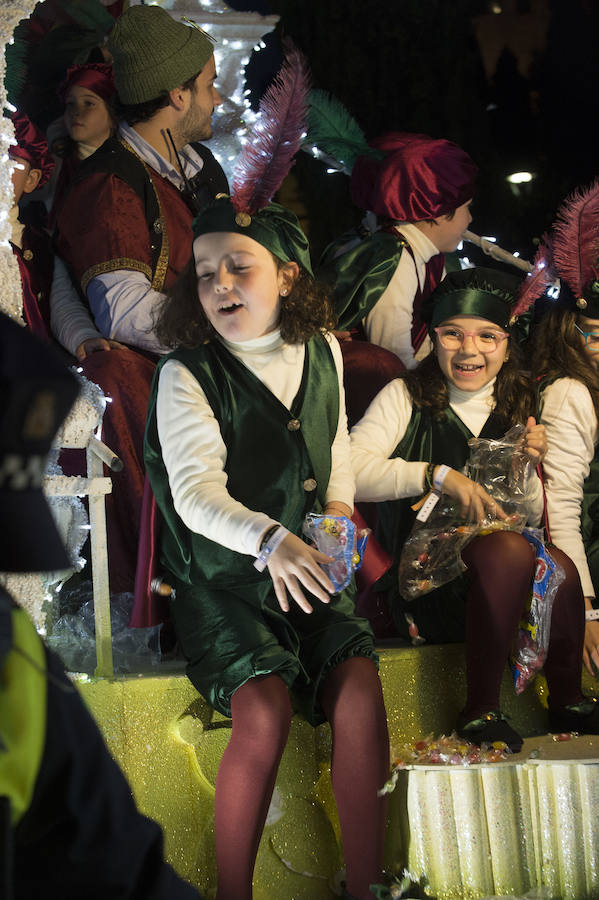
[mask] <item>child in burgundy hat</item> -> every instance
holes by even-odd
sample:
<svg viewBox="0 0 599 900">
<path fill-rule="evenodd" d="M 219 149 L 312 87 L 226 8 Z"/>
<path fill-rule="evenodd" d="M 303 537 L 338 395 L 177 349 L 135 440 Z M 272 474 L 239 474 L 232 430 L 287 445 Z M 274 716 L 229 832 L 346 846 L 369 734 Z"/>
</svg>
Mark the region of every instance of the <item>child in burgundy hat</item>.
<svg viewBox="0 0 599 900">
<path fill-rule="evenodd" d="M 53 150 L 60 159 L 60 170 L 56 184 L 50 215 L 50 226 L 55 224 L 56 216 L 69 185 L 82 160 L 88 157 L 116 131 L 117 121 L 111 105 L 115 90 L 111 65 L 98 63 L 71 66 L 67 71 L 66 76 L 58 92 L 65 106 L 63 119 L 67 134 L 53 143 Z"/>
<path fill-rule="evenodd" d="M 49 293 L 52 276 L 53 258 L 48 235 L 41 227 L 20 222 L 19 202 L 24 195 L 29 194 L 41 187 L 49 180 L 54 166 L 45 137 L 23 112 L 16 111 L 12 117 L 17 143 L 9 148 L 9 156 L 18 162 L 12 173 L 14 204 L 9 213 L 11 228 L 11 245 L 19 266 L 23 290 L 23 316 L 30 329 L 41 337 L 50 339 L 49 318 Z"/>
<path fill-rule="evenodd" d="M 445 255 L 456 250 L 471 219 L 469 208 L 473 196 L 477 167 L 466 152 L 448 140 L 436 140 L 425 135 L 391 132 L 373 141 L 355 161 L 351 175 L 351 194 L 355 205 L 372 214 L 366 217 L 361 233 L 349 241 L 347 234 L 326 248 L 323 269 L 320 275 L 334 281 L 339 329 L 348 330 L 362 327 L 368 340 L 395 353 L 407 368 L 412 368 L 431 349 L 426 330 L 418 310 L 445 273 Z"/>
</svg>

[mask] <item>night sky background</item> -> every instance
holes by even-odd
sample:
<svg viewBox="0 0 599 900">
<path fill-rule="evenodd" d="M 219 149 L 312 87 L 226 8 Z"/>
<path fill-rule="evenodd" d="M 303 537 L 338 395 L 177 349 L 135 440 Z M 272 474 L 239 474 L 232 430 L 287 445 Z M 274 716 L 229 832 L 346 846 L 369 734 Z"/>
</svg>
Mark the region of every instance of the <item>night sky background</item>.
<svg viewBox="0 0 599 900">
<path fill-rule="evenodd" d="M 599 0 L 326 0 L 225 0 L 230 8 L 280 16 L 276 30 L 265 37 L 266 49 L 252 55 L 246 71 L 254 107 L 281 64 L 281 40 L 291 38 L 309 60 L 314 86 L 328 91 L 343 103 L 370 139 L 390 130 L 419 132 L 455 141 L 470 154 L 480 168 L 471 229 L 479 234 L 496 236 L 499 244 L 532 260 L 539 239 L 551 226 L 558 206 L 573 188 L 588 184 L 599 172 L 596 134 L 599 117 Z M 351 205 L 348 176 L 338 173 L 327 175 L 324 166 L 306 153 L 300 153 L 281 200 L 296 209 L 309 233 L 315 260 L 329 241 L 359 222 L 362 214 Z M 62 110 L 55 90 L 71 57 L 64 57 L 71 41 L 73 55 L 79 48 L 82 33 L 69 24 L 62 31 L 60 54 L 51 38 L 29 55 L 29 81 L 22 107 L 42 129 Z M 24 27 L 30 39 L 45 21 L 56 24 L 60 15 L 72 13 L 79 0 L 46 0 Z M 506 175 L 523 169 L 534 173 L 533 182 L 516 188 L 507 182 Z M 467 255 L 478 264 L 489 260 L 468 244 Z"/>
<path fill-rule="evenodd" d="M 531 260 L 537 240 L 551 225 L 560 202 L 576 186 L 587 184 L 599 173 L 597 143 L 599 68 L 599 4 L 593 0 L 513 0 L 499 4 L 478 0 L 316 0 L 226 0 L 234 9 L 252 9 L 281 16 L 275 33 L 267 39 L 268 49 L 254 56 L 247 71 L 250 86 L 258 97 L 280 61 L 280 38 L 289 35 L 308 57 L 315 86 L 329 91 L 345 105 L 370 138 L 389 130 L 423 132 L 438 138 L 449 138 L 467 150 L 481 168 L 474 204 L 472 231 L 497 237 L 499 243 Z M 316 256 L 329 239 L 357 221 L 349 196 L 348 178 L 342 174 L 326 175 L 322 165 L 301 153 L 295 168 L 300 197 L 307 210 L 311 241 Z M 517 192 L 505 179 L 509 172 L 531 170 L 536 178 Z M 480 256 L 468 244 L 468 256 L 481 262 Z"/>
</svg>

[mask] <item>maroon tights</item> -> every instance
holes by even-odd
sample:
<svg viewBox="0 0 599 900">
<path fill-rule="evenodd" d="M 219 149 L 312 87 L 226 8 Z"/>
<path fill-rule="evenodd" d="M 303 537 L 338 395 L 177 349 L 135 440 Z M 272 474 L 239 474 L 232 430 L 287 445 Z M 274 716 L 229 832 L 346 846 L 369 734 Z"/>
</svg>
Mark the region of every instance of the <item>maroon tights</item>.
<svg viewBox="0 0 599 900">
<path fill-rule="evenodd" d="M 499 694 L 506 660 L 531 587 L 535 565 L 533 548 L 521 535 L 510 532 L 499 532 L 473 540 L 461 554 L 467 566 L 471 585 L 467 596 L 466 637 L 467 679 L 467 699 L 464 713 L 469 719 L 499 707 Z M 555 596 L 552 613 L 549 650 L 544 669 L 548 684 L 550 706 L 556 708 L 578 702 L 582 696 L 580 689 L 585 620 L 583 595 L 575 566 L 567 556 L 555 548 L 551 548 L 551 555 L 565 570 L 566 576 Z"/>
<path fill-rule="evenodd" d="M 347 890 L 361 900 L 371 897 L 367 886 L 380 880 L 385 822 L 385 802 L 376 795 L 389 773 L 389 754 L 387 724 L 380 682 L 374 662 L 362 657 L 354 657 L 342 663 L 330 672 L 323 683 L 320 700 L 333 732 L 332 780 L 341 826 L 347 870 Z M 215 829 L 218 882 L 217 900 L 251 900 L 254 865 L 282 754 L 288 737 L 292 711 L 287 687 L 278 675 L 251 678 L 232 696 L 232 733 L 218 772 L 215 797 Z"/>
</svg>

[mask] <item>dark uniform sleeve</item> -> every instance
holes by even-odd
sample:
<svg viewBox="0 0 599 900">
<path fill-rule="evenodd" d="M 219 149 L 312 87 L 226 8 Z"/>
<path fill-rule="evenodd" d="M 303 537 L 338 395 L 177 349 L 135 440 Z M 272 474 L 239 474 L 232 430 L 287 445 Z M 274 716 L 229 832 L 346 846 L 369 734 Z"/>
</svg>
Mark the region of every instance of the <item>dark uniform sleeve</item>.
<svg viewBox="0 0 599 900">
<path fill-rule="evenodd" d="M 126 780 L 111 756 L 95 723 L 74 686 L 69 681 L 58 658 L 46 649 L 48 669 L 47 731 L 42 761 L 30 806 L 17 825 L 14 834 L 14 900 L 54 899 L 66 900 L 197 900 L 200 896 L 194 888 L 182 880 L 164 860 L 162 831 L 158 825 L 140 814 L 136 807 Z"/>
</svg>

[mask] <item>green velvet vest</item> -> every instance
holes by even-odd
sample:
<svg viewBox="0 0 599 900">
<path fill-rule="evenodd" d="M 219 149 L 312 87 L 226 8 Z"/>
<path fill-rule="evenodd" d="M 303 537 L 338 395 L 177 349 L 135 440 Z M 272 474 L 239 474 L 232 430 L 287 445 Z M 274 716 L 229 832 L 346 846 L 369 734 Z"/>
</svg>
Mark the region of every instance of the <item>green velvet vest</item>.
<svg viewBox="0 0 599 900">
<path fill-rule="evenodd" d="M 403 437 L 389 458 L 400 458 L 410 461 L 421 461 L 448 465 L 458 471 L 462 470 L 469 456 L 468 441 L 473 437 L 472 433 L 452 409 L 448 407 L 440 418 L 427 409 L 413 406 L 412 416 Z M 411 508 L 415 498 L 400 499 L 377 504 L 378 515 L 377 536 L 385 549 L 398 564 L 404 543 L 411 530 L 416 514 Z M 499 438 L 506 431 L 492 412 L 479 435 L 484 438 Z"/>
<path fill-rule="evenodd" d="M 189 530 L 175 511 L 159 442 L 156 418 L 156 402 L 159 372 L 167 359 L 176 359 L 183 363 L 198 381 L 216 417 L 227 452 L 225 468 L 228 494 L 249 508 L 265 513 L 299 536 L 305 515 L 312 510 L 319 511 L 323 508 L 331 469 L 331 447 L 337 430 L 339 411 L 339 384 L 333 356 L 327 341 L 320 335 L 307 342 L 301 385 L 289 411 L 256 376 L 216 339 L 194 350 L 180 349 L 163 358 L 158 365 L 151 392 L 145 440 L 145 464 L 155 497 L 165 521 L 161 536 L 161 562 L 165 570 L 184 583 L 226 588 L 262 581 L 269 573 L 258 573 L 253 566 L 253 557 L 238 553 Z"/>
</svg>

